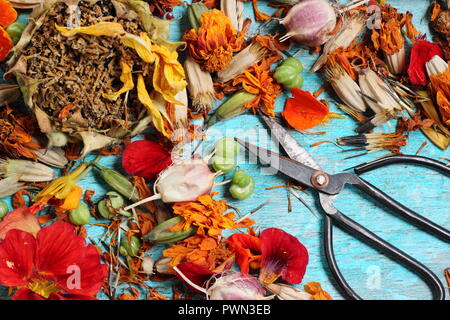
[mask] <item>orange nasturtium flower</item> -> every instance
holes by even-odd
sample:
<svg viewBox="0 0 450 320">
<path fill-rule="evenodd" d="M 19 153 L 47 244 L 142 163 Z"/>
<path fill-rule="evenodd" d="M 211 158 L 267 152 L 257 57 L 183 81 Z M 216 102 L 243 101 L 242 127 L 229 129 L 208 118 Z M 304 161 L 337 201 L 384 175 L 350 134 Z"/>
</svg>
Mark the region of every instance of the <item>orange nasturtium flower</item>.
<svg viewBox="0 0 450 320">
<path fill-rule="evenodd" d="M 224 12 L 216 9 L 204 13 L 201 18 L 201 25 L 198 31 L 191 29 L 186 32 L 183 39 L 187 44 L 191 57 L 199 63 L 204 70 L 211 72 L 221 71 L 227 68 L 233 56 L 234 52 L 240 51 L 244 42 L 244 32 L 238 33 L 233 27 L 230 19 L 226 16 Z"/>
<path fill-rule="evenodd" d="M 69 174 L 58 178 L 53 181 L 37 195 L 33 200 L 35 202 L 31 209 L 34 212 L 41 210 L 50 200 L 55 201 L 59 209 L 66 210 L 76 209 L 82 196 L 82 188 L 75 183 L 87 173 L 91 170 L 88 168 L 88 163 L 83 163 L 76 169 Z"/>
</svg>

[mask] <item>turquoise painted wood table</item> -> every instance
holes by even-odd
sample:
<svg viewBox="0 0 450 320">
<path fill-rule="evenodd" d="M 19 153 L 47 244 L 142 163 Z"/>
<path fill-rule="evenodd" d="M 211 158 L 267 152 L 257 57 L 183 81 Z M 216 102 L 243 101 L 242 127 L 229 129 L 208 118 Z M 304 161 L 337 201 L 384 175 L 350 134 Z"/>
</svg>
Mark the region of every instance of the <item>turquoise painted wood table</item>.
<svg viewBox="0 0 450 320">
<path fill-rule="evenodd" d="M 297 237 L 308 248 L 309 262 L 303 282 L 317 281 L 336 299 L 342 299 L 337 287 L 329 272 L 323 252 L 322 237 L 322 215 L 315 203 L 314 192 L 307 191 L 300 194 L 315 209 L 317 217 L 298 201 L 292 198 L 292 211 L 288 212 L 288 195 L 285 189 L 266 190 L 266 188 L 285 184 L 286 180 L 282 175 L 276 175 L 254 163 L 242 152 L 239 156 L 239 166 L 249 172 L 256 180 L 255 193 L 248 199 L 241 201 L 232 200 L 227 191 L 227 187 L 219 187 L 215 190 L 232 205 L 237 207 L 244 214 L 270 198 L 270 203 L 253 215 L 257 227 L 263 229 L 270 227 L 280 228 Z M 414 274 L 346 233 L 336 229 L 334 236 L 335 251 L 338 263 L 349 284 L 365 299 L 429 299 L 431 295 L 426 285 Z M 444 269 L 450 266 L 450 252 L 448 244 L 420 230 L 373 203 L 359 192 L 350 189 L 343 192 L 337 200 L 336 206 L 350 217 L 425 264 L 445 283 Z M 363 175 L 366 179 L 397 199 L 402 203 L 440 225 L 450 227 L 450 184 L 449 179 L 430 170 L 410 165 L 394 165 L 384 169 Z M 316 147 L 309 146 L 324 139 L 334 141 L 340 137 L 354 134 L 355 122 L 346 116 L 344 119 L 335 119 L 322 126 L 316 127 L 313 131 L 326 131 L 325 135 L 307 135 L 292 131 L 293 135 L 316 159 L 325 171 L 338 173 L 357 164 L 380 157 L 383 153 L 375 153 L 347 160 L 343 159 L 350 154 L 339 153 L 340 149 L 332 144 L 323 144 Z M 217 124 L 207 131 L 208 140 L 200 145 L 198 152 L 204 155 L 211 151 L 215 141 L 223 136 L 234 136 L 246 139 L 277 152 L 277 146 L 272 143 L 262 122 L 253 114 L 247 114 Z M 420 0 L 390 0 L 391 4 L 404 12 L 408 10 L 414 14 L 414 23 L 421 32 L 429 32 L 425 15 L 429 2 Z M 95 169 L 79 183 L 84 188 L 96 190 L 94 200 L 99 200 L 108 190 L 103 184 Z M 186 10 L 185 6 L 176 8 L 174 13 L 178 20 L 172 25 L 172 38 L 176 41 L 187 27 Z M 405 154 L 414 154 L 427 139 L 419 130 L 411 133 L 408 143 L 402 150 Z M 321 87 L 324 80 L 322 74 L 312 74 L 304 71 L 304 89 L 313 92 Z M 420 154 L 437 159 L 450 158 L 449 152 L 440 150 L 429 142 Z M 298 54 L 307 71 L 318 57 L 304 50 Z M 99 161 L 103 165 L 120 170 L 120 157 L 108 156 Z M 89 237 L 95 240 L 103 233 L 103 229 L 95 226 L 88 226 Z M 172 282 L 149 283 L 150 286 L 163 286 L 161 293 L 170 295 Z M 287 94 L 277 99 L 276 112 L 282 112 Z M 164 246 L 158 246 L 149 253 L 153 258 L 158 259 Z M 261 2 L 261 10 L 268 13 L 274 12 L 265 2 Z M 251 3 L 245 3 L 247 16 L 253 18 Z M 386 125 L 380 131 L 388 132 L 395 130 Z M 255 32 L 259 25 L 253 22 L 251 31 Z M 332 104 L 331 111 L 343 114 Z M 294 46 L 289 50 L 295 54 L 299 48 Z M 223 175 L 219 180 L 230 178 Z M 332 98 L 324 93 L 323 98 Z M 20 18 L 26 20 L 25 15 Z"/>
</svg>

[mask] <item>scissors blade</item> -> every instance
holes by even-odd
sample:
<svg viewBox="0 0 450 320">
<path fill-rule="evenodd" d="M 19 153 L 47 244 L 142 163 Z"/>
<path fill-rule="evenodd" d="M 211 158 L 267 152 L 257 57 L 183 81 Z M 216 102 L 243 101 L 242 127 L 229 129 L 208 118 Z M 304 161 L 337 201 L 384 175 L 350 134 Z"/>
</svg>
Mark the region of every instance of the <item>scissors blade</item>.
<svg viewBox="0 0 450 320">
<path fill-rule="evenodd" d="M 317 170 L 294 160 L 268 150 L 243 141 L 237 138 L 235 138 L 236 141 L 247 149 L 260 160 L 261 163 L 269 165 L 276 170 L 281 172 L 291 178 L 305 185 L 310 187 L 315 188 L 311 182 L 311 178 L 313 174 L 317 172 Z"/>
<path fill-rule="evenodd" d="M 261 113 L 261 116 L 263 120 L 270 129 L 272 135 L 276 140 L 283 148 L 289 157 L 294 160 L 317 170 L 322 170 L 320 166 L 316 161 L 292 136 L 289 132 L 277 119 L 273 117 L 269 117 Z"/>
</svg>

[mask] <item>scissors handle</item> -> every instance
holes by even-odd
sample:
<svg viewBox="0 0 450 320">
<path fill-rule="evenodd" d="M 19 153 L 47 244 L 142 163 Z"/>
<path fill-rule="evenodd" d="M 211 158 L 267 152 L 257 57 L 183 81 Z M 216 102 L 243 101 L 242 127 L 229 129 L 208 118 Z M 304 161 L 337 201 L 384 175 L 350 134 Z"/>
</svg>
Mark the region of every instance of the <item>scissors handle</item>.
<svg viewBox="0 0 450 320">
<path fill-rule="evenodd" d="M 380 203 L 384 205 L 402 217 L 410 221 L 419 227 L 439 237 L 445 241 L 450 243 L 450 231 L 439 225 L 418 214 L 412 210 L 406 207 L 389 196 L 382 191 L 371 184 L 365 180 L 359 177 L 359 182 L 353 185 L 363 191 L 370 196 Z"/>
<path fill-rule="evenodd" d="M 395 155 L 375 160 L 371 162 L 362 164 L 354 168 L 354 172 L 359 175 L 373 170 L 381 167 L 393 164 L 402 163 L 408 163 L 415 164 L 427 167 L 443 173 L 450 176 L 450 167 L 443 163 L 439 161 L 429 158 L 420 156 L 404 155 Z"/>
<path fill-rule="evenodd" d="M 390 256 L 394 259 L 420 276 L 427 284 L 430 287 L 434 300 L 443 300 L 445 297 L 445 289 L 441 282 L 433 272 L 406 253 L 395 247 L 390 244 L 359 224 L 343 214 L 336 209 L 335 213 L 325 218 L 325 228 L 324 232 L 325 242 L 325 255 L 332 273 L 339 285 L 344 290 L 346 297 L 353 299 L 361 300 L 361 297 L 355 293 L 351 287 L 347 284 L 338 267 L 334 256 L 332 240 L 332 224 L 334 223 L 351 234 L 357 236 L 370 245 Z"/>
</svg>

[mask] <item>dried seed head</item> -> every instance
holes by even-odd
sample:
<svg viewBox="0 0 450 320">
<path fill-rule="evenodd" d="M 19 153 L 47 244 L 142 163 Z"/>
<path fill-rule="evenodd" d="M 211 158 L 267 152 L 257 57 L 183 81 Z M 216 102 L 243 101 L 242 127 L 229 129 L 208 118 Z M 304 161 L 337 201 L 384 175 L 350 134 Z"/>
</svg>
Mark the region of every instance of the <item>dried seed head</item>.
<svg viewBox="0 0 450 320">
<path fill-rule="evenodd" d="M 218 80 L 221 82 L 226 82 L 236 77 L 244 72 L 248 68 L 262 60 L 264 56 L 268 54 L 269 50 L 263 47 L 257 42 L 252 42 L 250 45 L 241 51 L 233 57 L 229 65 L 225 70 L 218 72 Z"/>
<path fill-rule="evenodd" d="M 142 272 L 150 276 L 151 275 L 154 273 L 154 269 L 155 263 L 154 259 L 148 256 L 146 256 L 142 258 Z"/>
<path fill-rule="evenodd" d="M 33 161 L 27 160 L 0 159 L 0 175 L 5 178 L 13 176 L 13 177 L 17 177 L 19 181 L 32 182 L 39 182 L 50 181 L 55 178 L 55 173 L 52 169 L 45 165 Z"/>
<path fill-rule="evenodd" d="M 318 59 L 311 69 L 311 72 L 316 72 L 325 64 L 327 60 L 328 54 L 341 47 L 346 48 L 350 45 L 353 41 L 363 30 L 366 26 L 366 19 L 364 15 L 360 14 L 355 14 L 344 20 L 342 25 L 340 29 L 327 42 L 324 46 L 323 53 Z"/>
<path fill-rule="evenodd" d="M 273 283 L 265 286 L 270 291 L 277 296 L 278 299 L 283 300 L 312 300 L 312 295 L 308 293 L 307 292 L 291 286 L 284 284 Z"/>
<path fill-rule="evenodd" d="M 38 150 L 33 150 L 32 152 L 37 156 L 39 161 L 53 167 L 59 168 L 63 168 L 67 165 L 68 161 L 68 159 L 66 158 L 64 150 L 60 148 L 53 147 L 53 148 L 42 149 Z"/>
<path fill-rule="evenodd" d="M 384 53 L 386 65 L 387 65 L 388 69 L 391 73 L 395 75 L 403 73 L 406 67 L 406 60 L 405 49 L 403 46 L 399 51 L 391 55 Z"/>
<path fill-rule="evenodd" d="M 346 105 L 355 110 L 363 112 L 366 110 L 366 104 L 360 93 L 361 89 L 357 83 L 351 78 L 343 68 L 338 65 L 332 67 L 328 67 L 326 71 L 328 79 L 335 92 L 338 96 Z"/>
<path fill-rule="evenodd" d="M 215 99 L 214 90 L 214 86 L 212 78 L 209 72 L 202 70 L 199 64 L 189 55 L 186 60 L 184 65 L 188 82 L 188 89 L 192 100 L 192 104 L 196 112 L 203 112 L 208 110 L 212 108 Z"/>
<path fill-rule="evenodd" d="M 363 98 L 371 109 L 376 113 L 381 113 L 385 111 L 393 113 L 397 111 L 402 109 L 402 106 L 396 101 L 388 90 L 386 85 L 383 81 L 375 72 L 368 68 L 359 70 L 359 85 L 363 94 Z"/>
<path fill-rule="evenodd" d="M 0 180 L 0 198 L 4 198 L 12 195 L 25 187 L 23 184 L 18 182 L 18 177 L 16 176 L 10 176 L 8 177 Z"/>
<path fill-rule="evenodd" d="M 438 76 L 439 74 L 444 72 L 448 69 L 448 65 L 445 60 L 443 60 L 440 56 L 436 55 L 431 60 L 426 63 L 426 67 L 428 75 Z"/>
</svg>

